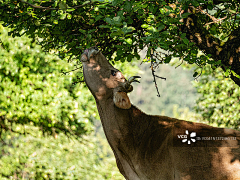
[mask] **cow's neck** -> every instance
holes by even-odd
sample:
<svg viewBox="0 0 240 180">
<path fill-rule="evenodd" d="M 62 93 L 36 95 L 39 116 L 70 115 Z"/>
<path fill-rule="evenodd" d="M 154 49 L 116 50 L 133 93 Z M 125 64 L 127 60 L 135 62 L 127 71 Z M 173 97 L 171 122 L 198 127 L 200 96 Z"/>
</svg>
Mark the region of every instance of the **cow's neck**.
<svg viewBox="0 0 240 180">
<path fill-rule="evenodd" d="M 162 116 L 163 123 L 162 124 L 158 116 L 151 116 L 147 115 L 134 106 L 127 110 L 121 109 L 116 107 L 111 99 L 110 99 L 106 101 L 97 101 L 97 105 L 99 113 L 102 123 L 105 134 L 118 162 L 120 162 L 118 166 L 120 171 L 124 175 L 126 179 L 147 179 L 142 171 L 141 167 L 144 167 L 145 159 L 150 159 L 155 155 L 153 154 L 160 156 L 162 150 L 163 151 L 167 151 L 166 149 L 161 147 L 162 145 L 166 147 L 166 143 L 169 143 L 166 140 L 167 134 L 171 134 L 170 132 L 171 128 L 169 128 L 171 124 L 169 118 Z M 162 129 L 162 131 L 156 131 L 157 127 Z M 152 145 L 155 149 L 149 148 L 145 148 Z M 160 149 L 161 151 L 156 151 Z"/>
<path fill-rule="evenodd" d="M 128 152 L 134 151 L 134 147 L 138 140 L 136 136 L 140 134 L 139 131 L 139 121 L 141 121 L 141 128 L 142 127 L 149 127 L 147 126 L 148 121 L 143 121 L 142 119 L 147 115 L 142 112 L 135 107 L 133 105 L 130 109 L 126 110 L 122 109 L 116 107 L 111 99 L 104 101 L 97 101 L 97 105 L 99 113 L 105 134 L 112 148 L 128 148 Z M 146 123 L 146 125 L 142 124 L 142 123 Z"/>
</svg>

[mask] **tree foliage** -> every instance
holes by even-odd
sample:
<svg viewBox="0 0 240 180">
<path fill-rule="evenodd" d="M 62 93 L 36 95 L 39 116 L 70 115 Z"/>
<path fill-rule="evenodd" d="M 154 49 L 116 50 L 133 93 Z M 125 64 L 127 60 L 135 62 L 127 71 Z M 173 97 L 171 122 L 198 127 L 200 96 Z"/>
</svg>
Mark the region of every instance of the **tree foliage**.
<svg viewBox="0 0 240 180">
<path fill-rule="evenodd" d="M 177 57 L 191 64 L 194 63 L 201 67 L 209 63 L 213 69 L 219 66 L 239 85 L 240 85 L 240 52 L 239 48 L 240 44 L 240 30 L 239 25 L 240 15 L 238 11 L 239 4 L 239 0 L 214 0 L 208 1 L 200 0 L 186 1 L 188 0 L 170 1 L 166 0 L 154 1 L 147 0 L 131 1 L 109 0 L 97 0 L 85 1 L 75 0 L 71 1 L 47 0 L 43 1 L 39 0 L 1 0 L 0 11 L 1 15 L 0 20 L 4 22 L 4 25 L 12 28 L 11 34 L 14 36 L 20 36 L 25 33 L 30 36 L 46 50 L 55 50 L 61 58 L 65 57 L 69 59 L 78 58 L 84 49 L 94 45 L 98 46 L 109 59 L 116 52 L 116 60 L 130 61 L 135 57 L 139 57 L 138 50 L 148 46 L 148 51 L 147 56 L 152 58 L 153 61 L 158 59 L 162 62 L 169 63 L 172 57 Z M 154 52 L 159 47 L 169 52 L 165 54 Z M 202 51 L 204 55 L 198 56 L 198 50 Z M 199 75 L 195 72 L 194 76 Z"/>
<path fill-rule="evenodd" d="M 0 154 L 0 180 L 15 179 L 41 180 L 46 179 L 64 180 L 68 179 L 70 180 L 83 179 L 88 180 L 111 179 L 120 180 L 124 179 L 117 168 L 114 156 L 107 143 L 107 141 L 99 136 L 95 136 L 91 135 L 84 137 L 84 141 L 80 143 L 78 140 L 70 140 L 64 135 L 60 133 L 57 139 L 51 137 L 42 137 L 37 129 L 38 128 L 30 127 L 35 130 L 35 136 L 25 135 L 27 136 L 18 135 L 11 133 L 5 133 L 3 138 L 5 142 L 0 145 L 1 149 Z"/>
<path fill-rule="evenodd" d="M 204 120 L 211 124 L 223 127 L 231 127 L 229 128 L 239 129 L 240 125 L 240 88 L 229 79 L 224 77 L 223 72 L 219 68 L 213 72 L 211 68 L 207 66 L 204 68 L 203 73 L 198 83 L 194 83 L 198 88 L 198 92 L 200 96 L 197 101 L 196 112 L 201 114 Z"/>
<path fill-rule="evenodd" d="M 87 88 L 83 88 L 83 85 L 79 86 L 73 86 L 72 83 L 78 80 L 74 74 L 62 75 L 60 71 L 69 71 L 74 68 L 68 63 L 61 60 L 55 56 L 42 52 L 41 48 L 35 44 L 30 42 L 31 41 L 28 37 L 12 38 L 7 36 L 7 29 L 1 28 L 1 33 L 0 37 L 3 42 L 2 47 L 0 47 L 0 126 L 1 130 L 10 131 L 14 131 L 20 133 L 24 133 L 24 126 L 30 124 L 40 128 L 43 131 L 41 132 L 56 135 L 61 132 L 70 135 L 80 135 L 92 131 L 91 119 L 96 115 L 96 110 L 93 97 L 88 92 Z M 89 111 L 85 111 L 87 106 Z M 81 95 L 85 93 L 85 97 Z"/>
</svg>

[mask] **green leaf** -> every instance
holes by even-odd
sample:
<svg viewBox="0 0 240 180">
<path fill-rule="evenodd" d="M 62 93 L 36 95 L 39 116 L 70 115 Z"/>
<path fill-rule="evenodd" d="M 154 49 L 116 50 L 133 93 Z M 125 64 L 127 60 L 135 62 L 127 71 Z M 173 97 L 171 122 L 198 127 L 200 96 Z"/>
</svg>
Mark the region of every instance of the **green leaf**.
<svg viewBox="0 0 240 180">
<path fill-rule="evenodd" d="M 164 29 L 165 27 L 165 25 L 164 24 L 160 24 L 160 26 L 158 26 L 158 30 L 160 31 Z"/>
<path fill-rule="evenodd" d="M 169 56 L 165 58 L 167 59 L 164 60 L 165 63 L 169 63 L 171 61 L 171 57 Z"/>
<path fill-rule="evenodd" d="M 79 29 L 79 32 L 83 33 L 83 34 L 87 32 L 85 31 L 87 30 Z"/>
<path fill-rule="evenodd" d="M 231 72 L 230 68 L 229 70 L 228 68 L 224 73 L 225 76 L 228 77 L 229 77 L 229 76 Z"/>
<path fill-rule="evenodd" d="M 221 65 L 221 60 L 218 60 L 215 64 L 219 65 L 220 63 Z"/>
<path fill-rule="evenodd" d="M 124 51 L 121 49 L 117 51 L 118 56 L 119 55 L 122 55 Z"/>
<path fill-rule="evenodd" d="M 105 18 L 105 21 L 110 24 L 112 24 L 112 22 L 111 18 Z"/>
<path fill-rule="evenodd" d="M 52 16 L 55 16 L 56 14 L 56 10 L 52 10 L 51 13 Z"/>
<path fill-rule="evenodd" d="M 99 15 L 95 17 L 96 22 L 97 21 L 99 20 L 104 16 L 101 15 Z"/>
<path fill-rule="evenodd" d="M 130 33 L 131 32 L 135 30 L 135 28 L 133 27 L 124 27 L 123 29 L 122 27 L 122 32 L 124 32 L 124 34 Z"/>
<path fill-rule="evenodd" d="M 72 15 L 71 14 L 67 14 L 67 19 L 71 19 L 72 17 Z"/>
<path fill-rule="evenodd" d="M 74 8 L 71 8 L 66 10 L 67 12 L 71 12 L 75 10 Z"/>
<path fill-rule="evenodd" d="M 147 30 L 155 32 L 157 32 L 157 29 L 155 27 L 151 26 L 150 25 L 147 29 Z"/>
<path fill-rule="evenodd" d="M 130 38 L 126 39 L 125 38 L 125 42 L 129 43 L 127 44 L 132 44 L 132 39 Z"/>
<path fill-rule="evenodd" d="M 182 18 L 186 18 L 192 13 L 183 13 L 182 16 Z"/>
<path fill-rule="evenodd" d="M 229 9 L 229 13 L 230 12 L 234 14 L 236 13 L 236 10 L 233 10 Z"/>
<path fill-rule="evenodd" d="M 60 14 L 60 19 L 63 20 L 66 18 L 66 13 L 65 13 L 61 15 Z"/>
<path fill-rule="evenodd" d="M 160 9 L 161 14 L 165 14 L 166 12 L 167 11 L 163 8 Z"/>
<path fill-rule="evenodd" d="M 108 25 L 100 25 L 99 28 L 110 28 L 110 26 Z"/>
<path fill-rule="evenodd" d="M 163 2 L 162 0 L 161 5 L 163 5 L 163 6 L 167 4 L 164 0 Z"/>
<path fill-rule="evenodd" d="M 127 61 L 130 62 L 131 62 L 132 58 L 131 54 L 130 53 L 127 57 Z"/>
<path fill-rule="evenodd" d="M 142 15 L 144 12 L 144 10 L 143 9 L 139 9 L 138 12 L 138 14 Z"/>
<path fill-rule="evenodd" d="M 39 20 L 36 20 L 35 23 L 36 26 L 40 26 L 41 24 Z"/>
<path fill-rule="evenodd" d="M 217 33 L 216 28 L 216 26 L 214 24 L 209 30 L 211 34 L 216 34 Z"/>
<path fill-rule="evenodd" d="M 199 5 L 199 3 L 195 0 L 192 1 L 193 6 L 198 7 Z"/>
<path fill-rule="evenodd" d="M 132 7 L 131 2 L 127 1 L 126 2 L 126 3 L 124 7 L 124 10 L 128 12 L 130 12 Z"/>
<path fill-rule="evenodd" d="M 53 22 L 54 24 L 58 24 L 58 20 L 54 20 Z"/>
<path fill-rule="evenodd" d="M 120 30 L 119 31 L 113 32 L 110 34 L 111 37 L 115 36 L 119 36 L 123 34 L 124 34 L 124 32 Z"/>
<path fill-rule="evenodd" d="M 113 18 L 113 20 L 118 22 L 119 21 L 121 20 L 120 16 L 117 16 Z"/>
<path fill-rule="evenodd" d="M 61 1 L 59 3 L 59 8 L 64 11 L 68 10 L 67 9 L 67 4 Z"/>
<path fill-rule="evenodd" d="M 212 10 L 213 9 L 213 5 L 212 4 L 208 4 L 207 7 L 207 9 Z"/>
<path fill-rule="evenodd" d="M 142 24 L 141 27 L 144 28 L 148 28 L 150 26 L 147 24 Z"/>
<path fill-rule="evenodd" d="M 186 33 L 182 33 L 180 37 L 183 39 L 186 37 Z"/>
<path fill-rule="evenodd" d="M 184 38 L 183 41 L 187 46 L 189 42 L 189 40 L 185 38 Z"/>
</svg>

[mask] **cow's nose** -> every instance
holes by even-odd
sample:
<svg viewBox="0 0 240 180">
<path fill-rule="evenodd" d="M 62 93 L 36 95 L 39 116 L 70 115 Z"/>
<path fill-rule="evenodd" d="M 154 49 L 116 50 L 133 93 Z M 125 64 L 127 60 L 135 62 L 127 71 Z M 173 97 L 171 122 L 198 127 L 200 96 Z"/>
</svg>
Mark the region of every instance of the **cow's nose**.
<svg viewBox="0 0 240 180">
<path fill-rule="evenodd" d="M 83 62 L 89 61 L 88 60 L 88 54 L 89 50 L 87 49 L 83 51 L 85 52 L 81 55 L 81 59 L 79 59 Z"/>
</svg>

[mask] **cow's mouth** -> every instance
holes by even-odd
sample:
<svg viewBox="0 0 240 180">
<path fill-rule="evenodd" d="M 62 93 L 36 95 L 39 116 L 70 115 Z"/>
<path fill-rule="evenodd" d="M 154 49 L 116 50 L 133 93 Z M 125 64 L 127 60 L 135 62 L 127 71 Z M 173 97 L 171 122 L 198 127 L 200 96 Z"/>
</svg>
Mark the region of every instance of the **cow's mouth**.
<svg viewBox="0 0 240 180">
<path fill-rule="evenodd" d="M 85 51 L 84 49 L 84 53 L 81 55 L 81 59 L 79 59 L 83 62 L 87 62 L 88 60 L 88 54 L 89 50 L 87 48 Z"/>
<path fill-rule="evenodd" d="M 86 62 L 90 59 L 91 55 L 96 55 L 99 51 L 100 50 L 96 47 L 91 47 L 91 48 L 84 50 L 83 54 L 81 56 L 81 60 L 82 62 Z"/>
</svg>

